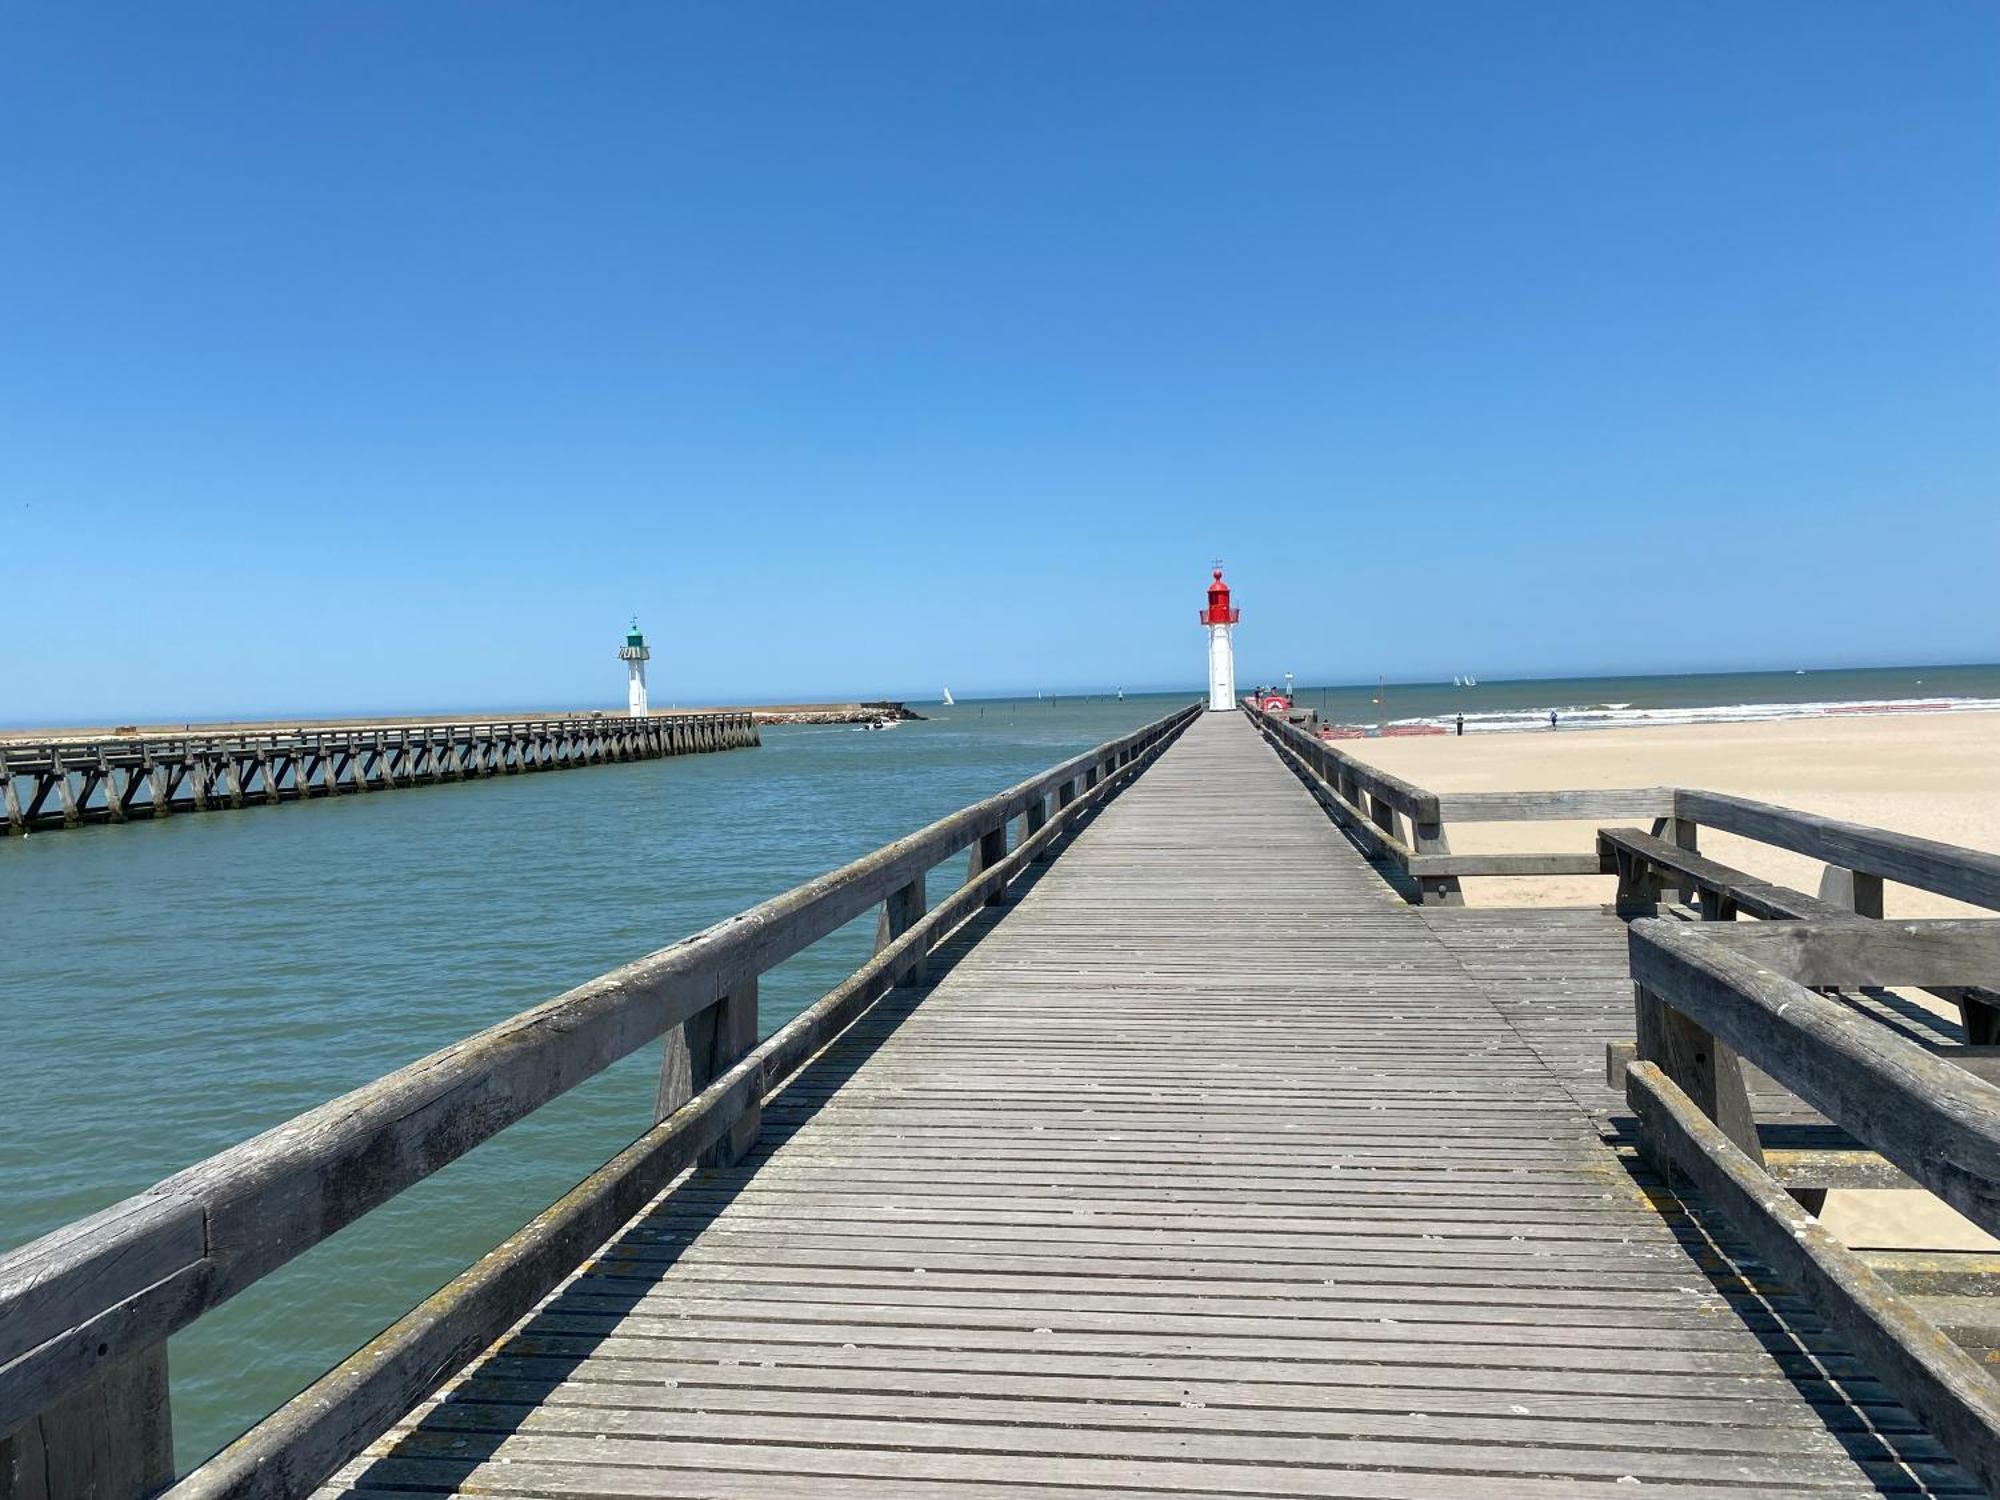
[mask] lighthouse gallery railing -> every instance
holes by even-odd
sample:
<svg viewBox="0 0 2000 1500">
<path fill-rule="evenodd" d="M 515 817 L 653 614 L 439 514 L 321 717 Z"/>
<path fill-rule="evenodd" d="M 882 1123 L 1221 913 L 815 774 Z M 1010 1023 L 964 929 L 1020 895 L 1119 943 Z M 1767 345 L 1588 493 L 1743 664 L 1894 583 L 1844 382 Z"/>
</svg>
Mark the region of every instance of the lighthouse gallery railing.
<svg viewBox="0 0 2000 1500">
<path fill-rule="evenodd" d="M 179 1173 L 148 1190 L 0 1258 L 0 1458 L 75 1477 L 48 1500 L 84 1493 L 110 1500 L 153 1494 L 173 1480 L 166 1374 L 166 1336 L 567 1090 L 665 1034 L 657 1124 L 522 1230 L 285 1406 L 173 1487 L 175 1497 L 304 1496 L 525 1313 L 689 1165 L 737 1160 L 754 1143 L 762 1099 L 894 986 L 920 980 L 929 951 L 1004 890 L 1154 759 L 1201 710 L 1197 704 L 1112 740 L 758 906 L 476 1034 Z M 757 976 L 881 904 L 871 961 L 761 1044 L 757 1043 Z M 925 902 L 926 873 L 969 848 L 968 878 L 934 908 Z M 1021 832 L 1010 852 L 1007 827 L 1018 818 Z"/>
</svg>

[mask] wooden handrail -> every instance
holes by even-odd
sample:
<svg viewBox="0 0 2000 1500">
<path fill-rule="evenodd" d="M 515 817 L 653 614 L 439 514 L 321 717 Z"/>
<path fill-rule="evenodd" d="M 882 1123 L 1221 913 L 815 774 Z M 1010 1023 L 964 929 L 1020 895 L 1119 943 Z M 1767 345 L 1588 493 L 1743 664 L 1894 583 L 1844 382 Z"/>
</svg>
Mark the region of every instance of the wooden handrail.
<svg viewBox="0 0 2000 1500">
<path fill-rule="evenodd" d="M 650 1041 L 716 1011 L 754 987 L 756 976 L 921 881 L 927 870 L 970 846 L 992 843 L 1017 816 L 1041 830 L 1038 852 L 1103 788 L 1170 741 L 1200 710 L 1192 706 L 1077 756 L 831 872 L 465 1039 L 162 1181 L 154 1187 L 0 1257 L 0 1439 L 136 1351 L 159 1347 L 166 1336 L 535 1109 Z M 917 921 L 884 949 L 901 957 L 936 938 L 937 922 Z M 973 873 L 983 899 L 1017 867 L 995 859 Z M 723 1061 L 723 1075 L 755 1041 L 753 1011 L 749 1041 Z"/>
<path fill-rule="evenodd" d="M 1626 1096 L 1639 1120 L 1650 1153 L 1688 1179 L 1706 1203 L 1723 1215 L 1759 1256 L 1791 1286 L 1803 1291 L 1845 1344 L 1991 1493 L 2000 1493 L 2000 1388 L 1982 1362 L 1956 1344 L 1909 1300 L 1830 1232 L 1729 1136 L 1657 1064 L 1637 1060 L 1626 1072 Z"/>
<path fill-rule="evenodd" d="M 861 970 L 784 1026 L 516 1235 L 170 1490 L 166 1500 L 297 1500 L 318 1488 L 332 1473 L 553 1291 L 584 1254 L 597 1247 L 757 1104 L 888 990 L 897 977 L 1040 857 L 1065 828 L 1150 762 L 1173 739 L 1171 730 L 1124 757 L 1089 789 L 1053 810 L 1015 849 L 974 876 L 878 952 Z"/>
<path fill-rule="evenodd" d="M 1741 929 L 1730 923 L 1641 919 L 1629 928 L 1630 967 L 1635 984 L 1639 1057 L 1625 1069 L 1626 1097 L 1641 1121 L 1641 1145 L 1663 1172 L 1679 1171 L 1747 1238 L 1781 1278 L 1805 1291 L 1840 1336 L 1868 1358 L 1871 1369 L 1990 1488 L 2000 1481 L 2000 1387 L 1930 1319 L 1871 1272 L 1768 1174 L 1743 1079 L 1742 1062 L 1752 1063 L 1988 1232 L 2000 1232 L 2000 1087 L 1811 985 L 1958 984 L 1991 977 L 2000 967 L 2000 920 L 1885 923 L 1846 914 L 1831 920 L 1761 922 Z"/>
<path fill-rule="evenodd" d="M 1758 950 L 1715 935 L 1707 925 L 1656 919 L 1637 920 L 1629 929 L 1630 967 L 1635 986 L 1732 1048 L 1989 1232 L 2000 1233 L 2000 1089 L 1891 1029 L 1867 1013 L 1819 993 L 1758 960 Z M 1843 924 L 1832 924 L 1816 934 L 1822 941 L 1837 942 Z M 1963 958 L 1963 933 L 1938 941 L 1954 943 L 1953 961 Z"/>
<path fill-rule="evenodd" d="M 1446 829 L 1448 823 L 1652 818 L 1652 833 L 1692 856 L 1702 824 L 1824 861 L 1846 881 L 1841 898 L 1849 910 L 1880 917 L 1880 885 L 1885 879 L 2000 911 L 2000 854 L 1965 848 L 1727 794 L 1673 786 L 1484 792 L 1436 793 L 1372 767 L 1278 716 L 1245 704 L 1244 709 L 1267 739 L 1316 783 L 1316 793 L 1377 857 L 1391 860 L 1421 891 L 1421 900 L 1451 899 L 1462 876 L 1553 876 L 1611 872 L 1610 855 L 1602 852 L 1451 854 Z M 1398 815 L 1412 824 L 1405 838 Z M 1800 902 L 1826 902 L 1797 893 Z M 1692 900 L 1693 876 L 1684 894 Z"/>
<path fill-rule="evenodd" d="M 1725 794 L 1682 788 L 1675 792 L 1676 814 L 1679 818 L 1765 843 L 1874 877 L 1889 880 L 1990 909 L 2000 910 L 2000 854 L 1975 850 Z"/>
</svg>

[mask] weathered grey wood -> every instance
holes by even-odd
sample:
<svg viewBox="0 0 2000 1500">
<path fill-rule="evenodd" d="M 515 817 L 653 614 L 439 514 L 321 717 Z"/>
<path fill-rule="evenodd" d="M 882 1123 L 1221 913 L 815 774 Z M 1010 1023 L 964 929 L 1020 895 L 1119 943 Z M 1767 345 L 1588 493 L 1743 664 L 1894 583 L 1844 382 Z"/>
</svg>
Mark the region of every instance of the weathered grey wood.
<svg viewBox="0 0 2000 1500">
<path fill-rule="evenodd" d="M 1345 795 L 1358 806 L 1360 794 L 1379 800 L 1395 811 L 1424 821 L 1439 822 L 1439 797 L 1389 773 L 1377 769 L 1276 716 L 1245 708 L 1244 712 L 1267 737 L 1297 753 L 1323 781 L 1338 781 L 1354 789 Z"/>
<path fill-rule="evenodd" d="M 1884 915 L 1883 900 L 1883 881 L 1880 876 L 1830 865 L 1824 869 L 1818 893 L 1819 899 L 1842 907 L 1864 917 L 1879 919 Z"/>
<path fill-rule="evenodd" d="M 920 876 L 893 892 L 885 899 L 878 925 L 874 951 L 878 956 L 920 920 L 927 910 L 925 878 Z M 927 973 L 927 954 L 921 948 L 898 979 L 901 984 L 919 986 L 924 983 Z"/>
<path fill-rule="evenodd" d="M 1600 874 L 1600 860 L 1595 854 L 1555 853 L 1412 854 L 1408 864 L 1410 874 L 1426 878 L 1470 876 L 1538 876 Z"/>
<path fill-rule="evenodd" d="M 1438 819 L 1421 814 L 1411 819 L 1411 839 L 1412 857 L 1409 867 L 1410 873 L 1419 879 L 1424 905 L 1463 906 L 1463 895 L 1457 874 L 1449 871 L 1429 871 L 1419 867 L 1431 860 L 1451 857 L 1450 846 L 1442 822 Z"/>
<path fill-rule="evenodd" d="M 60 758 L 56 756 L 50 776 L 50 782 L 59 799 L 61 823 L 65 827 L 76 827 L 80 820 L 78 800 L 74 794 L 69 771 Z M 36 803 L 40 803 L 41 797 L 38 792 Z"/>
<path fill-rule="evenodd" d="M 1394 842 L 1403 842 L 1400 824 L 1395 809 L 1383 798 L 1370 794 L 1368 802 L 1368 815 L 1371 822 L 1386 835 L 1387 840 Z"/>
<path fill-rule="evenodd" d="M 1631 967 L 1635 981 L 1688 1016 L 1989 1232 L 2000 1231 L 2000 1086 L 1986 1082 L 1879 1024 L 1871 1015 L 1814 992 L 1714 940 L 1715 928 L 1654 919 L 1631 927 Z"/>
<path fill-rule="evenodd" d="M 1890 1389 L 1930 1427 L 1991 1492 L 2000 1493 L 2000 1386 L 1980 1364 L 1948 1339 L 1764 1174 L 1659 1070 L 1641 1062 L 1627 1072 L 1628 1097 L 1647 1134 L 1775 1271 L 1789 1283 L 1801 1287 Z"/>
<path fill-rule="evenodd" d="M 1661 820 L 1659 836 L 1690 855 L 1698 851 L 1698 825 L 1690 820 L 1670 816 Z M 1676 898 L 1681 905 L 1692 905 L 1698 897 L 1698 886 L 1690 879 L 1684 879 L 1675 887 Z"/>
<path fill-rule="evenodd" d="M 712 1054 L 703 1086 L 726 1074 L 753 1051 L 758 1041 L 758 980 L 753 976 L 734 989 L 713 1007 Z M 721 1139 L 709 1147 L 701 1156 L 703 1166 L 728 1167 L 742 1158 L 756 1141 L 761 1123 L 761 1099 L 755 1096 L 748 1098 Z"/>
<path fill-rule="evenodd" d="M 1138 784 L 1065 839 L 1065 856 L 1002 912 L 981 911 L 988 874 L 944 898 L 978 920 L 947 943 L 949 970 L 926 992 L 891 992 L 767 1103 L 766 1137 L 744 1163 L 682 1182 L 455 1386 L 337 1480 L 337 1492 L 378 1500 L 384 1487 L 511 1494 L 942 1500 L 977 1489 L 1041 1500 L 1112 1493 L 1369 1497 L 1623 1495 L 1632 1483 L 1688 1494 L 1861 1494 L 1883 1487 L 1963 1489 L 1963 1477 L 1827 1336 L 1803 1302 L 1686 1255 L 1684 1220 L 1657 1210 L 1431 925 L 1482 916 L 1403 907 L 1236 716 L 1204 714 Z"/>
<path fill-rule="evenodd" d="M 1003 821 L 999 826 L 981 834 L 973 845 L 968 864 L 967 881 L 974 881 L 1007 857 L 1007 836 L 1006 825 Z M 989 899 L 992 904 L 999 904 L 1004 898 L 1003 892 L 997 887 Z"/>
<path fill-rule="evenodd" d="M 1953 987 L 2000 979 L 2000 919 L 1954 919 L 1864 923 L 1836 918 L 1805 921 L 1766 921 L 1706 934 L 1712 941 L 1811 989 L 1854 988 L 1876 986 Z"/>
<path fill-rule="evenodd" d="M 73 1391 L 0 1440 L 0 1500 L 144 1500 L 170 1483 L 175 1475 L 166 1346 L 163 1341 L 105 1363 L 84 1387 Z"/>
<path fill-rule="evenodd" d="M 1031 800 L 1025 812 L 1021 838 L 1024 841 L 1040 831 L 1047 819 L 1047 796 L 1039 796 Z"/>
<path fill-rule="evenodd" d="M 1445 822 L 1518 821 L 1575 821 L 1597 818 L 1640 818 L 1671 817 L 1674 813 L 1674 789 L 1670 787 L 1457 793 L 1437 793 L 1440 815 Z"/>
<path fill-rule="evenodd" d="M 1796 852 L 1825 863 L 1895 881 L 1980 906 L 2000 909 L 2000 855 L 1891 832 L 1733 796 L 1682 788 L 1675 793 L 1676 816 Z"/>
<path fill-rule="evenodd" d="M 1871 922 L 1845 904 L 1793 891 L 1683 850 L 1635 829 L 1603 829 L 1598 832 L 1602 868 L 1622 870 L 1619 901 L 1621 915 L 1650 914 L 1650 908 L 1637 892 L 1641 881 L 1659 881 L 1665 872 L 1681 873 L 1700 895 L 1704 920 L 1733 919 L 1740 911 L 1764 921 Z M 1992 985 L 1924 985 L 1958 1007 L 1966 1040 L 1974 1045 L 2000 1044 L 2000 989 Z M 1883 934 L 1883 960 L 1888 963 L 1899 940 L 1892 934 Z M 1922 983 L 1913 979 L 1883 982 Z"/>
<path fill-rule="evenodd" d="M 197 1469 L 171 1491 L 176 1500 L 289 1500 L 312 1493 L 331 1473 L 524 1315 L 678 1174 L 719 1143 L 762 1090 L 759 1064 L 746 1059 L 711 1083 L 504 1243 L 270 1417 Z"/>
<path fill-rule="evenodd" d="M 756 1043 L 755 978 L 765 970 L 835 930 L 974 840 L 1018 811 L 1098 753 L 1090 752 L 638 962 L 599 978 L 174 1176 L 122 1205 L 0 1257 L 0 1414 L 31 1415 L 92 1371 L 81 1350 L 103 1344 L 99 1359 L 146 1347 L 522 1116 L 668 1029 L 694 1023 L 681 1037 L 687 1075 L 728 1066 Z M 1117 744 L 1155 748 L 1189 721 L 1192 707 L 1138 731 Z M 676 1067 L 671 1049 L 663 1062 L 662 1103 L 674 1098 Z M 738 1121 L 729 1150 L 745 1150 L 756 1129 L 750 1117 Z M 1018 861 L 978 886 L 982 898 L 1003 885 Z M 202 1227 L 198 1248 L 186 1240 L 190 1219 Z"/>
<path fill-rule="evenodd" d="M 490 725 L 443 724 L 400 729 L 391 738 L 378 728 L 335 724 L 306 734 L 149 734 L 123 738 L 10 743 L 7 753 L 14 771 L 32 777 L 37 795 L 4 832 L 124 821 L 141 806 L 158 818 L 179 810 L 209 811 L 219 806 L 272 805 L 340 792 L 349 780 L 357 791 L 502 775 L 510 751 L 525 764 L 534 744 L 548 744 L 550 723 L 523 720 Z M 597 717 L 554 723 L 571 752 L 546 763 L 568 765 L 755 745 L 760 738 L 752 714 L 689 714 L 635 728 L 628 721 Z M 674 739 L 663 730 L 685 718 L 689 733 Z M 69 780 L 71 768 L 80 767 L 84 782 L 80 796 Z M 184 798 L 176 790 L 184 776 L 190 789 Z M 142 785 L 149 791 L 145 803 L 137 801 Z M 160 774 L 163 766 L 176 768 L 169 778 Z"/>
<path fill-rule="evenodd" d="M 1758 1131 L 1745 1088 L 1740 1060 L 1734 1050 L 1680 1010 L 1641 985 L 1634 988 L 1638 1059 L 1654 1064 L 1750 1159 L 1761 1164 L 1762 1154 Z"/>
<path fill-rule="evenodd" d="M 1851 916 L 1845 909 L 1745 873 L 1636 828 L 1607 828 L 1598 830 L 1599 866 L 1601 873 L 1629 874 L 1636 890 L 1641 879 L 1657 882 L 1670 875 L 1683 877 L 1700 892 L 1706 911 L 1711 893 L 1720 896 L 1732 910 L 1764 920 L 1780 920 Z"/>
<path fill-rule="evenodd" d="M 113 767 L 100 751 L 96 777 L 104 792 L 104 807 L 107 818 L 113 823 L 124 823 L 127 819 L 127 788 L 121 788 L 117 779 L 117 768 Z"/>
<path fill-rule="evenodd" d="M 1246 709 L 1245 714 L 1286 763 L 1305 778 L 1316 799 L 1376 858 L 1390 860 L 1407 870 L 1414 855 L 1397 836 L 1393 826 L 1386 828 L 1361 803 L 1361 783 L 1316 753 L 1319 743 L 1272 716 Z M 1319 769 L 1321 762 L 1341 775 L 1337 782 Z M 1384 800 L 1376 801 L 1376 807 L 1391 806 Z M 1278 734 L 1280 728 L 1291 732 L 1285 735 Z M 1388 815 L 1394 824 L 1393 808 Z"/>
<path fill-rule="evenodd" d="M 724 1070 L 715 1070 L 718 1034 L 728 1046 L 726 1006 L 713 1007 L 681 1028 L 697 1038 L 680 1052 L 688 1066 L 677 1077 L 712 1073 L 693 1094 L 663 1078 L 676 1101 L 650 1132 L 516 1236 L 176 1487 L 175 1500 L 303 1495 L 525 1312 L 674 1174 L 697 1158 L 714 1166 L 745 1122 L 754 1122 L 763 1091 L 788 1077 L 881 995 L 902 965 L 980 908 L 988 885 L 1019 877 L 1040 850 L 1027 842 L 928 912 L 922 911 L 859 972 Z M 1052 841 L 1063 822 L 1111 796 L 1172 739 L 1166 733 L 1146 735 L 1120 778 L 1065 802 L 1036 838 Z M 754 997 L 736 1011 L 754 1040 Z"/>
</svg>

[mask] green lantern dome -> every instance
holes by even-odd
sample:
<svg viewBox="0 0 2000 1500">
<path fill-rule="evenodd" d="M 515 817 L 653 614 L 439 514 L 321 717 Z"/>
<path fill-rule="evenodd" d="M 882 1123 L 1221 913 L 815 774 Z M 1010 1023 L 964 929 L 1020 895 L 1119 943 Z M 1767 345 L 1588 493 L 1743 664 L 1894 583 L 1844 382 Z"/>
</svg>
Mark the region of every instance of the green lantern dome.
<svg viewBox="0 0 2000 1500">
<path fill-rule="evenodd" d="M 626 641 L 628 646 L 639 647 L 644 645 L 643 636 L 637 624 L 635 615 L 629 630 Z"/>
</svg>

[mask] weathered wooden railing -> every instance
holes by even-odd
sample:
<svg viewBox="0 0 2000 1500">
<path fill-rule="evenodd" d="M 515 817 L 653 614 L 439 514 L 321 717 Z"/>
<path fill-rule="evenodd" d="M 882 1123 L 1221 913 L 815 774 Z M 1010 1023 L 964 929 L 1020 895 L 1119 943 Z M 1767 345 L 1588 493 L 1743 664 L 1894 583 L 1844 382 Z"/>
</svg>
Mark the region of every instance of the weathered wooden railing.
<svg viewBox="0 0 2000 1500">
<path fill-rule="evenodd" d="M 1752 1062 L 1899 1170 L 1989 1232 L 2000 1235 L 2000 1087 L 1827 991 L 1877 986 L 1962 987 L 2000 979 L 2000 921 L 1857 922 L 1848 914 L 1833 921 L 1791 920 L 1740 925 L 1641 919 L 1630 930 L 1631 967 L 1637 991 L 1638 1058 L 1624 1070 L 1626 1096 L 1640 1122 L 1645 1150 L 1666 1172 L 1679 1171 L 1776 1273 L 1811 1299 L 1840 1338 L 1990 1491 L 2000 1495 L 2000 1388 L 1984 1363 L 1953 1341 L 1984 1350 L 1994 1345 L 1994 1300 L 1906 1296 L 1830 1234 L 1766 1167 L 1740 1064 Z"/>
<path fill-rule="evenodd" d="M 1470 876 L 1550 876 L 1600 873 L 1597 852 L 1452 853 L 1447 830 L 1450 823 L 1545 821 L 1648 817 L 1675 824 L 1674 790 L 1668 787 L 1479 793 L 1434 793 L 1379 770 L 1277 716 L 1246 709 L 1261 733 L 1306 778 L 1308 786 L 1374 858 L 1393 864 L 1407 879 L 1407 889 L 1425 904 L 1459 904 L 1462 900 L 1461 879 Z M 1670 837 L 1692 837 L 1669 825 Z"/>
<path fill-rule="evenodd" d="M 261 732 L 132 735 L 98 740 L 0 741 L 0 833 L 14 834 L 382 790 L 754 746 L 761 740 L 750 712 L 656 714 L 644 718 L 591 714 L 470 722 L 305 726 Z"/>
<path fill-rule="evenodd" d="M 303 1496 L 520 1317 L 689 1164 L 738 1159 L 754 1141 L 763 1098 L 894 985 L 916 982 L 938 940 L 1004 893 L 1030 862 L 1047 858 L 1078 819 L 1136 776 L 1200 711 L 1192 706 L 1073 758 L 843 867 L 453 1045 L 169 1178 L 145 1192 L 0 1257 L 0 1500 L 134 1500 L 173 1482 L 166 1337 L 553 1098 L 665 1033 L 656 1124 L 554 1206 L 273 1415 L 171 1488 L 176 1498 Z M 758 975 L 880 905 L 876 953 L 859 971 L 760 1044 L 756 1041 Z M 933 908 L 925 898 L 926 873 L 969 848 L 968 879 Z"/>
<path fill-rule="evenodd" d="M 1704 921 L 1727 921 L 1743 915 L 1766 921 L 1876 921 L 1883 916 L 1885 883 L 1901 884 L 1991 910 L 2000 910 L 2000 856 L 1733 796 L 1681 789 L 1674 791 L 1676 839 L 1670 840 L 1631 827 L 1598 830 L 1600 870 L 1618 877 L 1616 909 L 1625 916 L 1646 915 L 1670 898 L 1695 905 Z M 1817 898 L 1701 857 L 1696 848 L 1698 828 L 1705 826 L 1826 862 Z M 2000 1042 L 2000 991 L 1985 986 L 1938 987 L 1934 993 L 1958 1006 L 1966 1041 L 1983 1046 Z"/>
<path fill-rule="evenodd" d="M 1741 914 L 1763 918 L 1882 917 L 1884 883 L 1901 884 L 2000 911 L 2000 856 L 1726 794 L 1673 786 L 1506 792 L 1434 793 L 1384 772 L 1274 716 L 1246 709 L 1258 728 L 1372 856 L 1399 869 L 1426 903 L 1457 901 L 1461 877 L 1617 875 L 1617 909 L 1627 917 L 1652 912 L 1663 899 L 1696 906 L 1710 919 Z M 1447 839 L 1450 825 L 1481 822 L 1586 821 L 1651 818 L 1651 828 L 1599 827 L 1590 852 L 1453 854 Z M 1705 827 L 1825 862 L 1818 897 L 1794 891 L 1699 856 L 1699 832 Z M 1981 1042 L 2000 1042 L 2000 1010 L 1968 1020 L 1968 1032 Z"/>
</svg>

